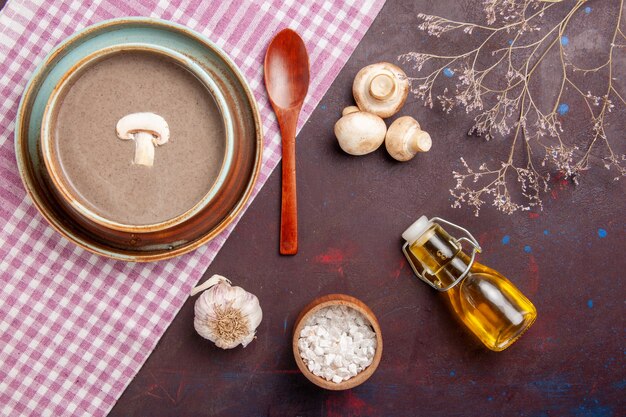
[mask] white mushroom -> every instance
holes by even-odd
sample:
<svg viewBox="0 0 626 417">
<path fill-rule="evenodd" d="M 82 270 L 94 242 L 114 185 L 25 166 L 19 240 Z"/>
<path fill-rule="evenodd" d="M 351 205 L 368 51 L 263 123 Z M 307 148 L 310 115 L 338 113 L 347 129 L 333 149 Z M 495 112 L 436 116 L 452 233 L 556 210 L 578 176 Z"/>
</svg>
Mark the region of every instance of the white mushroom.
<svg viewBox="0 0 626 417">
<path fill-rule="evenodd" d="M 430 135 L 426 132 L 421 130 L 419 123 L 413 118 L 409 116 L 404 116 L 395 120 L 390 126 L 386 134 L 385 143 L 386 149 L 393 158 L 399 161 L 407 161 L 413 158 L 419 152 L 425 152 L 429 151 L 432 145 L 432 141 Z"/>
<path fill-rule="evenodd" d="M 385 138 L 386 126 L 383 120 L 379 117 L 373 114 L 360 111 L 345 114 L 334 126 L 334 131 L 340 146 L 346 153 L 353 155 L 363 155 L 374 151 L 382 144 Z"/>
<path fill-rule="evenodd" d="M 118 137 L 123 140 L 135 140 L 135 153 L 133 162 L 138 165 L 152 166 L 154 162 L 155 147 L 165 144 L 169 139 L 170 134 L 169 127 L 164 118 L 153 113 L 145 112 L 129 114 L 125 116 L 118 121 L 116 128 L 116 132 Z"/>
<path fill-rule="evenodd" d="M 409 88 L 408 78 L 402 69 L 390 63 L 383 62 L 374 64 L 365 67 L 358 72 L 353 83 L 353 94 L 356 102 L 360 110 L 372 113 L 384 118 L 390 117 L 399 111 L 404 104 L 408 96 Z"/>
</svg>

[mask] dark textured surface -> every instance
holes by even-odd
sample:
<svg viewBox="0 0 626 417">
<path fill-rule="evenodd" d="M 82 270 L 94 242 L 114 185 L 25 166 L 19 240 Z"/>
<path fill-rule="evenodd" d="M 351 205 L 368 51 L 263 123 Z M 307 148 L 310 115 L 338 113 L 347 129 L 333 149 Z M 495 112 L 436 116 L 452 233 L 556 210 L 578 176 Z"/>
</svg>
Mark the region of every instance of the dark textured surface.
<svg viewBox="0 0 626 417">
<path fill-rule="evenodd" d="M 545 197 L 545 211 L 504 215 L 488 207 L 476 219 L 469 210 L 451 209 L 452 169 L 460 169 L 459 155 L 474 164 L 508 150 L 500 140 L 487 144 L 464 136 L 471 119 L 443 115 L 410 100 L 401 113 L 416 116 L 433 137 L 433 150 L 405 164 L 394 163 L 382 150 L 364 157 L 349 157 L 339 150 L 331 130 L 343 107 L 352 103 L 350 88 L 353 77 L 362 66 L 382 60 L 395 61 L 398 54 L 421 48 L 429 40 L 415 29 L 417 12 L 434 12 L 461 18 L 455 0 L 433 2 L 389 1 L 297 139 L 300 246 L 297 257 L 278 256 L 280 193 L 280 169 L 275 171 L 205 275 L 220 273 L 259 296 L 265 314 L 256 339 L 248 348 L 221 351 L 196 335 L 192 326 L 194 298 L 187 302 L 153 353 L 114 408 L 111 416 L 175 416 L 198 415 L 243 416 L 546 416 L 604 417 L 625 415 L 624 310 L 624 186 L 600 167 L 584 177 L 579 188 L 556 180 L 553 192 Z M 483 246 L 482 262 L 509 277 L 537 305 L 539 317 L 528 333 L 508 350 L 497 354 L 484 349 L 461 329 L 436 293 L 413 276 L 401 253 L 400 232 L 422 214 L 441 216 L 470 228 Z M 325 392 L 312 385 L 297 370 L 291 351 L 291 327 L 301 308 L 315 296 L 340 291 L 360 298 L 378 315 L 386 348 L 379 369 L 367 383 L 348 392 Z M 573 108 L 569 117 L 580 115 Z"/>
</svg>

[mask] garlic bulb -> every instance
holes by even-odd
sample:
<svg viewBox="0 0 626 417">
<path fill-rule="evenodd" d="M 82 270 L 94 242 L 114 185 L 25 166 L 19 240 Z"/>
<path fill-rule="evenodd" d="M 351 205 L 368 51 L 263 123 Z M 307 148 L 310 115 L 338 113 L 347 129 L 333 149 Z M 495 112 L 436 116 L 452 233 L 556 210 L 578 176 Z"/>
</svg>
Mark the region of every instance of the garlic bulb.
<svg viewBox="0 0 626 417">
<path fill-rule="evenodd" d="M 195 307 L 194 327 L 201 336 L 215 343 L 217 347 L 224 349 L 236 348 L 240 343 L 245 348 L 255 337 L 255 331 L 262 319 L 262 311 L 257 297 L 238 286 L 231 286 L 231 281 L 221 275 L 214 275 L 204 283 L 192 290 L 192 296 L 204 290 L 196 302 Z"/>
</svg>

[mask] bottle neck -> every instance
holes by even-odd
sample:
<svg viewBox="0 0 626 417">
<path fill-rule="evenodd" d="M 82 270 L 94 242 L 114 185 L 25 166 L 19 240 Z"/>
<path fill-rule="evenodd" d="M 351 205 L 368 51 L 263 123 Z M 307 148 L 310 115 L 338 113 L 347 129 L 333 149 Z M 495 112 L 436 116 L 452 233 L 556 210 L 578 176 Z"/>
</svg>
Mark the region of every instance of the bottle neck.
<svg viewBox="0 0 626 417">
<path fill-rule="evenodd" d="M 437 224 L 433 224 L 418 240 L 411 244 L 410 249 L 411 252 L 421 264 L 425 273 L 431 276 L 436 286 L 440 288 L 444 288 L 453 284 L 466 270 L 470 262 L 470 257 L 462 251 L 459 243 Z"/>
</svg>

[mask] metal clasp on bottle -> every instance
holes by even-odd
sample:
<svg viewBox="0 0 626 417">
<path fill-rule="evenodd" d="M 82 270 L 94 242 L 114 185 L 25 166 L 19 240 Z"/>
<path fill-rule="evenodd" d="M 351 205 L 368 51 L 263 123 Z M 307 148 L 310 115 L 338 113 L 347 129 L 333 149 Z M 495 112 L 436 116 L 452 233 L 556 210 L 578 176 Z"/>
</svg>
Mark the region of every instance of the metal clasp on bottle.
<svg viewBox="0 0 626 417">
<path fill-rule="evenodd" d="M 416 276 L 429 285 L 439 291 L 444 292 L 449 290 L 455 286 L 465 278 L 469 272 L 476 258 L 476 254 L 481 252 L 481 248 L 478 242 L 474 237 L 467 229 L 438 217 L 434 217 L 430 219 L 430 221 L 446 225 L 459 230 L 466 235 L 458 239 L 454 238 L 454 242 L 459 245 L 460 249 L 462 246 L 462 241 L 466 241 L 473 247 L 471 257 L 467 267 L 461 275 L 451 284 L 445 287 L 438 286 L 435 282 L 439 280 L 430 274 L 426 273 L 425 269 L 420 264 L 419 269 L 413 261 L 408 249 L 410 245 L 409 242 L 405 242 L 402 249 L 408 262 Z M 427 276 L 433 278 L 428 280 Z M 421 268 L 423 272 L 418 271 Z"/>
</svg>

